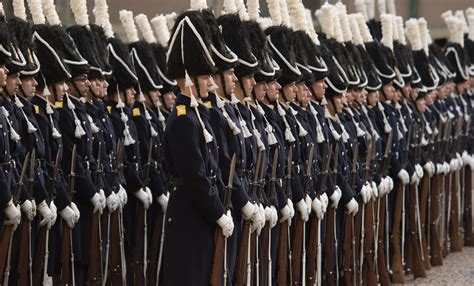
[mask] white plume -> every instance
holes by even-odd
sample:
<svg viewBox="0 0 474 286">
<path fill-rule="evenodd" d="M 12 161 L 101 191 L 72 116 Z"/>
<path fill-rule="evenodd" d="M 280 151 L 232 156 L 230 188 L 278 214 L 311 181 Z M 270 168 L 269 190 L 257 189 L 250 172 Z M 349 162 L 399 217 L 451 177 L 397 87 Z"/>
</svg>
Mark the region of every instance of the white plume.
<svg viewBox="0 0 474 286">
<path fill-rule="evenodd" d="M 422 17 L 418 19 L 418 25 L 420 36 L 421 43 L 424 50 L 427 55 L 429 54 L 429 45 L 428 41 L 429 33 L 426 19 Z"/>
<path fill-rule="evenodd" d="M 382 14 L 381 16 L 380 14 L 381 25 L 382 35 L 381 44 L 393 50 L 393 22 L 392 18 L 393 16 L 389 14 Z"/>
<path fill-rule="evenodd" d="M 405 33 L 408 40 L 411 45 L 413 51 L 418 51 L 423 49 L 417 20 L 413 18 L 411 18 L 405 22 Z"/>
<path fill-rule="evenodd" d="M 367 20 L 370 20 L 375 18 L 375 0 L 366 0 L 366 6 L 367 16 Z"/>
<path fill-rule="evenodd" d="M 27 0 L 28 7 L 31 14 L 32 15 L 32 19 L 34 24 L 45 24 L 46 20 L 44 15 L 41 0 Z"/>
<path fill-rule="evenodd" d="M 21 19 L 26 21 L 27 17 L 26 15 L 26 11 L 24 3 L 24 0 L 13 0 L 13 4 L 12 2 L 13 8 L 13 12 L 15 16 Z"/>
<path fill-rule="evenodd" d="M 282 23 L 281 11 L 280 6 L 279 0 L 267 0 L 267 5 L 272 22 L 272 25 L 277 26 L 281 25 Z"/>
<path fill-rule="evenodd" d="M 334 38 L 335 34 L 335 30 L 333 18 L 334 18 L 334 13 L 333 9 L 331 5 L 327 3 L 326 3 L 322 5 L 320 9 L 315 12 L 317 18 L 320 24 L 322 31 L 326 36 L 329 39 Z"/>
<path fill-rule="evenodd" d="M 342 43 L 344 42 L 344 37 L 343 37 L 341 24 L 338 17 L 338 13 L 335 7 L 333 6 L 330 7 L 332 8 L 334 17 L 333 16 L 332 20 L 334 24 L 334 36 L 337 42 Z"/>
<path fill-rule="evenodd" d="M 168 30 L 172 30 L 176 21 L 178 15 L 174 12 L 172 12 L 170 13 L 165 15 L 165 16 L 167 20 Z"/>
<path fill-rule="evenodd" d="M 262 30 L 265 30 L 269 27 L 273 25 L 272 20 L 270 17 L 259 17 L 259 19 L 257 21 L 259 24 Z"/>
<path fill-rule="evenodd" d="M 208 8 L 206 0 L 190 0 L 190 9 L 193 10 L 200 10 Z"/>
<path fill-rule="evenodd" d="M 460 44 L 462 46 L 464 45 L 464 41 L 460 35 L 462 35 L 462 25 L 456 16 L 447 16 L 443 18 L 446 24 L 448 30 L 449 36 L 450 34 L 449 41 L 451 42 Z"/>
<path fill-rule="evenodd" d="M 243 0 L 235 0 L 235 5 L 236 5 L 239 16 L 242 21 L 246 21 L 249 20 L 249 16 L 247 12 L 247 9 L 245 5 Z"/>
<path fill-rule="evenodd" d="M 396 20 L 398 33 L 399 41 L 401 44 L 406 45 L 406 41 L 405 32 L 403 24 L 403 18 L 400 16 L 396 16 L 395 19 Z"/>
<path fill-rule="evenodd" d="M 446 11 L 441 14 L 441 18 L 444 18 L 442 19 L 453 16 L 453 14 L 451 10 L 448 10 Z"/>
<path fill-rule="evenodd" d="M 465 10 L 467 11 L 465 11 L 467 16 L 472 15 L 474 15 L 474 8 L 472 7 L 470 7 Z"/>
<path fill-rule="evenodd" d="M 226 14 L 234 14 L 238 12 L 236 4 L 234 1 L 235 0 L 224 0 L 223 5 L 223 10 L 225 13 Z"/>
<path fill-rule="evenodd" d="M 387 0 L 387 11 L 388 13 L 394 15 L 395 17 L 396 13 L 395 0 Z"/>
<path fill-rule="evenodd" d="M 392 15 L 392 35 L 393 41 L 399 41 L 399 32 L 397 24 L 396 17 L 395 18 L 394 14 L 389 14 Z"/>
<path fill-rule="evenodd" d="M 104 32 L 107 38 L 113 38 L 114 34 L 109 15 L 108 10 L 108 6 L 106 2 L 106 0 L 95 0 L 95 5 L 93 11 L 95 18 L 95 24 L 101 26 L 104 30 Z"/>
<path fill-rule="evenodd" d="M 467 34 L 469 30 L 466 19 L 462 10 L 457 10 L 455 13 L 455 15 L 461 23 L 463 28 L 463 33 L 466 34 Z"/>
<path fill-rule="evenodd" d="M 354 3 L 355 9 L 357 13 L 361 13 L 366 21 L 368 20 L 368 16 L 367 13 L 365 0 L 355 0 Z"/>
<path fill-rule="evenodd" d="M 467 14 L 467 19 L 469 26 L 468 38 L 472 41 L 474 41 L 474 14 Z"/>
<path fill-rule="evenodd" d="M 385 15 L 387 12 L 386 4 L 385 0 L 377 0 L 377 6 L 380 18 L 384 13 Z"/>
<path fill-rule="evenodd" d="M 158 40 L 158 42 L 162 45 L 160 46 L 166 47 L 168 43 L 170 36 L 170 32 L 167 25 L 167 20 L 165 16 L 161 15 L 158 15 L 153 18 L 152 17 L 151 23 L 157 36 Z"/>
<path fill-rule="evenodd" d="M 286 0 L 280 0 L 280 10 L 282 22 L 283 25 L 287 27 L 291 28 L 290 17 L 288 12 L 288 8 L 287 5 Z"/>
<path fill-rule="evenodd" d="M 365 43 L 373 42 L 373 38 L 368 27 L 364 18 L 362 14 L 361 13 L 357 13 L 359 14 L 356 14 L 357 18 L 357 22 L 364 42 Z"/>
<path fill-rule="evenodd" d="M 260 15 L 260 9 L 259 0 L 248 0 L 247 3 L 248 15 L 250 20 L 252 20 L 256 21 L 259 19 Z"/>
<path fill-rule="evenodd" d="M 61 23 L 60 19 L 58 15 L 55 7 L 54 0 L 42 0 L 43 6 L 43 10 L 47 20 L 50 25 L 60 25 Z"/>
<path fill-rule="evenodd" d="M 144 14 L 140 14 L 136 16 L 135 15 L 135 19 L 137 26 L 146 42 L 149 43 L 156 43 L 156 39 L 147 16 Z"/>
<path fill-rule="evenodd" d="M 127 38 L 130 43 L 138 42 L 139 41 L 138 34 L 133 18 L 133 13 L 130 11 L 126 10 L 122 10 L 120 11 L 119 12 L 119 17 L 125 32 Z"/>
<path fill-rule="evenodd" d="M 350 28 L 349 21 L 347 13 L 347 9 L 345 5 L 341 2 L 337 2 L 335 6 L 337 11 L 338 17 L 341 27 L 343 39 L 344 42 L 348 42 L 352 41 L 353 36 Z"/>
<path fill-rule="evenodd" d="M 364 42 L 361 34 L 360 31 L 357 20 L 357 14 L 350 14 L 349 17 L 349 21 L 352 34 L 352 39 L 354 44 L 357 45 L 363 45 Z"/>
<path fill-rule="evenodd" d="M 308 28 L 308 33 L 314 44 L 316 44 L 318 47 L 320 44 L 320 42 L 314 26 L 314 24 L 311 11 L 310 9 L 305 9 L 305 13 L 306 21 Z"/>
<path fill-rule="evenodd" d="M 86 0 L 70 0 L 70 7 L 75 19 L 76 24 L 80 25 L 81 26 L 85 26 L 89 25 L 89 20 L 87 10 L 87 5 Z"/>
</svg>

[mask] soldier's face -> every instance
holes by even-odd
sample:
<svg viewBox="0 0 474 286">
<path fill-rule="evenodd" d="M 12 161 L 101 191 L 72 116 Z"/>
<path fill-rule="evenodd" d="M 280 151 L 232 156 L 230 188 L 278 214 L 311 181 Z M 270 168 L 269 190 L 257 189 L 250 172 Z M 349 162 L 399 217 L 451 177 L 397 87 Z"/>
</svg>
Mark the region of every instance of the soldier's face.
<svg viewBox="0 0 474 286">
<path fill-rule="evenodd" d="M 287 102 L 294 102 L 296 97 L 297 89 L 297 88 L 294 82 L 289 84 L 288 84 L 283 87 L 283 93 L 285 98 Z"/>
<path fill-rule="evenodd" d="M 135 98 L 136 92 L 133 87 L 132 87 L 125 90 L 125 101 L 127 105 L 131 106 L 135 102 Z"/>
<path fill-rule="evenodd" d="M 324 81 L 324 79 L 320 79 L 322 80 L 315 81 L 312 85 L 312 89 L 315 96 L 317 100 L 322 100 L 325 94 L 327 86 Z"/>
<path fill-rule="evenodd" d="M 300 102 L 302 106 L 307 106 L 307 105 L 309 101 L 309 91 L 307 87 L 304 82 L 301 82 L 296 85 L 297 87 L 297 98 L 298 102 Z"/>
<path fill-rule="evenodd" d="M 344 96 L 342 95 L 338 95 L 334 96 L 332 101 L 334 105 L 334 110 L 335 108 L 336 113 L 341 113 L 343 111 L 344 105 Z"/>
<path fill-rule="evenodd" d="M 412 88 L 410 84 L 407 84 L 403 86 L 402 91 L 404 96 L 407 97 L 409 96 L 412 90 Z"/>
<path fill-rule="evenodd" d="M 248 75 L 243 77 L 242 80 L 242 85 L 244 90 L 245 96 L 249 96 L 251 95 L 253 90 L 256 85 L 256 82 L 254 78 L 253 73 L 252 75 Z"/>
<path fill-rule="evenodd" d="M 357 90 L 354 95 L 354 100 L 359 104 L 364 104 L 366 101 L 367 95 L 367 91 L 364 89 L 359 89 L 361 90 Z"/>
<path fill-rule="evenodd" d="M 5 65 L 1 65 L 3 66 L 0 66 L 0 86 L 5 86 L 6 84 L 6 82 L 8 71 L 7 67 Z"/>
<path fill-rule="evenodd" d="M 401 100 L 402 96 L 402 91 L 400 90 L 395 90 L 394 95 L 394 99 L 392 99 L 396 102 L 399 102 Z"/>
<path fill-rule="evenodd" d="M 210 75 L 201 75 L 197 76 L 197 83 L 199 87 L 199 95 L 197 95 L 201 98 L 207 98 L 209 92 L 212 86 L 212 80 Z"/>
<path fill-rule="evenodd" d="M 281 89 L 281 85 L 275 80 L 268 83 L 267 84 L 268 87 L 267 96 L 271 102 L 272 101 L 277 100 L 279 96 L 279 92 Z"/>
<path fill-rule="evenodd" d="M 29 76 L 22 79 L 22 85 L 21 83 L 23 93 L 24 96 L 30 99 L 31 98 L 36 94 L 36 87 L 38 84 L 34 76 Z"/>
<path fill-rule="evenodd" d="M 425 98 L 421 98 L 423 99 L 418 99 L 416 102 L 416 106 L 418 111 L 421 112 L 425 112 L 426 110 L 426 102 Z"/>
<path fill-rule="evenodd" d="M 107 80 L 103 79 L 101 79 L 101 87 L 102 89 L 101 94 L 101 98 L 105 98 L 103 97 L 107 96 L 108 92 L 107 92 L 109 84 Z"/>
<path fill-rule="evenodd" d="M 18 94 L 19 88 L 21 84 L 19 73 L 14 74 L 10 75 L 7 78 L 5 88 L 8 94 L 12 96 Z"/>
<path fill-rule="evenodd" d="M 171 110 L 173 107 L 175 103 L 176 95 L 171 91 L 162 95 L 162 98 L 164 106 L 169 110 Z"/>
<path fill-rule="evenodd" d="M 91 88 L 91 83 L 88 79 L 87 75 L 83 74 L 76 77 L 72 79 L 76 87 L 71 89 L 71 94 L 77 97 L 81 97 L 86 96 L 89 91 L 90 86 Z"/>
<path fill-rule="evenodd" d="M 372 106 L 375 106 L 377 104 L 378 100 L 378 91 L 372 91 L 368 93 L 367 98 L 367 103 Z"/>
<path fill-rule="evenodd" d="M 161 93 L 157 90 L 151 90 L 153 91 L 149 91 L 149 96 L 152 102 L 150 102 L 154 105 L 155 105 L 159 102 L 159 98 L 161 95 Z"/>
<path fill-rule="evenodd" d="M 95 80 L 90 80 L 90 91 L 95 95 L 99 97 L 102 97 L 102 84 L 100 80 L 98 79 L 93 79 Z"/>
<path fill-rule="evenodd" d="M 268 90 L 268 86 L 266 82 L 263 82 L 259 83 L 254 87 L 255 95 L 257 101 L 262 101 L 264 98 Z"/>
<path fill-rule="evenodd" d="M 349 90 L 348 91 L 344 93 L 344 97 L 346 102 L 345 103 L 349 104 L 353 102 L 354 100 L 354 92 L 356 91 Z"/>
<path fill-rule="evenodd" d="M 56 99 L 54 100 L 59 101 L 63 101 L 64 94 L 65 94 L 68 89 L 66 84 L 63 82 L 59 82 L 61 83 L 55 83 L 53 87 L 55 91 Z"/>
<path fill-rule="evenodd" d="M 224 71 L 223 74 L 225 86 L 225 93 L 229 95 L 234 93 L 236 87 L 236 83 L 238 80 L 234 72 L 234 69 L 231 69 Z"/>
<path fill-rule="evenodd" d="M 394 92 L 395 90 L 392 84 L 390 83 L 383 86 L 383 91 L 385 96 L 387 100 L 393 100 L 394 96 Z"/>
</svg>

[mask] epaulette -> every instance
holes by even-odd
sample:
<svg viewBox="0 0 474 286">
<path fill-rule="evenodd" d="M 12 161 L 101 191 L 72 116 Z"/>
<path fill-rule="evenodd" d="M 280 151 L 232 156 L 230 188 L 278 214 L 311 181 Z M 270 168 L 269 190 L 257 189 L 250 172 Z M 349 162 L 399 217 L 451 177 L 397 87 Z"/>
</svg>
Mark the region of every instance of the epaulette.
<svg viewBox="0 0 474 286">
<path fill-rule="evenodd" d="M 54 105 L 55 108 L 63 108 L 63 101 L 56 101 Z"/>
<path fill-rule="evenodd" d="M 109 114 L 112 113 L 112 106 L 108 105 L 110 106 L 107 106 L 107 110 Z"/>
<path fill-rule="evenodd" d="M 210 109 L 211 107 L 212 109 L 212 102 L 210 101 L 205 102 L 203 103 L 204 105 L 205 106 Z"/>
<path fill-rule="evenodd" d="M 38 105 L 34 105 L 35 113 L 38 114 L 40 113 L 40 109 Z"/>
<path fill-rule="evenodd" d="M 177 116 L 181 116 L 186 115 L 186 106 L 184 105 L 178 105 L 177 107 L 176 105 Z"/>
<path fill-rule="evenodd" d="M 141 114 L 140 109 L 137 107 L 132 109 L 132 114 L 134 117 L 142 115 Z"/>
</svg>

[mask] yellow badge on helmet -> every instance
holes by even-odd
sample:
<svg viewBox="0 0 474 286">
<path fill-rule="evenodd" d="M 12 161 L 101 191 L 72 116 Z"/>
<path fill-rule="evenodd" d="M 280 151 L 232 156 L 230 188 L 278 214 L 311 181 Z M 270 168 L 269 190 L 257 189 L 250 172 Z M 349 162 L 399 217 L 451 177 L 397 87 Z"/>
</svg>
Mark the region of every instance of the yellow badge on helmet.
<svg viewBox="0 0 474 286">
<path fill-rule="evenodd" d="M 140 109 L 138 108 L 133 108 L 132 111 L 132 115 L 135 116 L 140 116 L 141 114 Z"/>
<path fill-rule="evenodd" d="M 40 113 L 40 110 L 38 105 L 34 105 L 35 113 L 38 114 Z"/>
<path fill-rule="evenodd" d="M 63 102 L 61 101 L 56 101 L 54 107 L 57 108 L 63 108 Z"/>
<path fill-rule="evenodd" d="M 180 106 L 176 106 L 177 114 L 177 116 L 181 116 L 186 115 L 186 106 L 184 105 L 178 105 Z"/>
</svg>

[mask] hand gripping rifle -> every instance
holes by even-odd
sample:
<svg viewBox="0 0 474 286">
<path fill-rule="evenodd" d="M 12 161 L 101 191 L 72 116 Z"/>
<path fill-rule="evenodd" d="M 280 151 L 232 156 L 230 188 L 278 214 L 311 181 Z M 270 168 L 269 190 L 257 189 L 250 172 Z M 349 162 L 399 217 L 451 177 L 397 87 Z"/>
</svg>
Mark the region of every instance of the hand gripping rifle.
<svg viewBox="0 0 474 286">
<path fill-rule="evenodd" d="M 22 218 L 22 224 L 20 234 L 20 249 L 18 263 L 19 285 L 32 285 L 32 245 L 32 227 L 31 222 L 25 214 Z M 33 198 L 33 191 L 35 179 L 36 154 L 36 150 L 33 148 L 30 159 L 28 181 L 27 187 L 28 189 L 28 197 L 27 199 L 31 201 Z M 5 277 L 5 281 L 7 281 L 7 277 Z M 8 284 L 7 282 L 4 284 Z"/>
<path fill-rule="evenodd" d="M 293 241 L 294 239 L 293 248 L 293 263 L 292 267 L 293 273 L 293 281 L 294 285 L 305 284 L 306 274 L 306 234 L 305 236 L 306 228 L 305 230 L 306 223 L 302 220 L 301 216 L 297 214 Z M 312 169 L 313 164 L 314 160 L 314 145 L 310 145 L 308 152 L 307 159 L 306 171 L 304 175 L 303 190 L 304 198 L 305 198 L 311 183 Z"/>
<path fill-rule="evenodd" d="M 0 242 L 0 270 L 3 276 L 4 285 L 8 285 L 8 281 L 10 273 L 10 267 L 11 253 L 13 234 L 15 230 L 14 227 L 16 225 L 5 225 L 3 231 L 2 236 Z M 24 186 L 24 180 L 27 169 L 30 162 L 30 153 L 27 154 L 23 163 L 20 177 L 16 184 L 15 192 L 14 192 L 12 200 L 13 205 L 16 207 L 18 206 L 21 192 Z"/>
<path fill-rule="evenodd" d="M 228 272 L 227 257 L 227 238 L 223 234 L 221 229 L 217 227 L 215 237 L 215 243 L 213 263 L 210 281 L 210 285 L 215 286 L 223 285 L 227 285 Z M 234 154 L 230 165 L 230 169 L 228 183 L 225 189 L 224 200 L 224 206 L 226 214 L 231 208 L 231 197 L 232 193 L 233 183 L 235 172 L 236 159 L 236 155 Z M 224 282 L 222 285 L 222 281 Z"/>
<path fill-rule="evenodd" d="M 252 281 L 251 276 L 252 263 L 251 262 L 251 253 L 250 245 L 251 235 L 250 226 L 251 222 L 249 218 L 249 220 L 244 220 L 242 228 L 240 246 L 237 258 L 237 263 L 235 273 L 236 285 L 238 286 L 249 285 L 250 281 Z M 255 198 L 253 195 L 258 187 L 258 183 L 263 153 L 262 151 L 259 151 L 255 167 L 253 180 L 251 184 L 251 200 L 255 203 Z"/>
<path fill-rule="evenodd" d="M 326 282 L 328 286 L 339 285 L 339 274 L 337 252 L 336 220 L 336 209 L 329 205 L 326 226 L 326 242 L 325 246 L 326 260 Z M 334 179 L 335 185 L 337 181 L 338 164 L 340 149 L 340 145 L 336 143 L 333 160 L 333 168 L 332 172 Z"/>
<path fill-rule="evenodd" d="M 41 285 L 47 277 L 47 272 L 49 256 L 49 231 L 48 224 L 40 228 L 35 248 L 35 252 L 33 260 L 33 265 L 35 265 L 36 270 L 33 274 L 33 285 Z M 61 158 L 60 157 L 62 151 L 60 148 L 56 154 L 52 175 L 49 180 L 48 185 L 48 196 L 46 200 L 49 206 L 52 200 L 54 200 L 56 191 L 55 190 L 57 181 L 58 171 L 59 171 Z"/>
<path fill-rule="evenodd" d="M 321 243 L 321 220 L 319 220 L 314 212 L 311 212 L 310 225 L 310 233 L 309 237 L 307 262 L 306 278 L 309 285 L 321 285 L 321 279 L 322 263 L 321 258 L 322 254 Z M 317 192 L 316 196 L 319 200 L 321 194 L 326 191 L 326 184 L 329 170 L 329 166 L 332 153 L 332 149 L 327 144 L 323 144 L 322 167 L 321 171 L 318 175 L 316 190 Z"/>
<path fill-rule="evenodd" d="M 89 278 L 89 285 L 96 285 L 98 286 L 102 285 L 102 245 L 101 234 L 100 215 L 100 211 L 95 211 L 97 212 L 91 214 L 91 240 L 90 247 Z M 102 167 L 102 142 L 98 142 L 98 149 L 96 170 L 94 176 L 94 184 L 98 189 L 101 183 Z"/>
<path fill-rule="evenodd" d="M 136 218 L 135 235 L 133 243 L 132 265 L 133 285 L 146 285 L 147 253 L 147 211 L 141 203 L 137 201 L 136 214 Z M 152 162 L 152 158 L 153 150 L 154 146 L 152 137 L 150 137 L 147 161 L 144 167 L 144 174 L 143 187 L 144 189 L 148 186 L 149 182 L 150 170 Z"/>
<path fill-rule="evenodd" d="M 287 220 L 280 223 L 280 228 L 278 250 L 278 286 L 283 286 L 292 285 L 291 261 L 292 263 L 291 250 L 289 253 L 289 243 L 290 245 L 289 236 L 290 236 L 289 227 L 290 227 L 289 220 Z M 286 199 L 291 199 L 292 162 L 293 152 L 293 148 L 291 144 L 288 150 L 285 181 L 285 191 Z M 290 274 L 290 284 L 288 284 L 288 280 L 287 273 L 291 273 Z M 287 266 L 290 265 L 289 271 L 287 272 Z"/>
<path fill-rule="evenodd" d="M 264 285 L 272 285 L 272 268 L 271 245 L 271 226 L 269 222 L 267 222 L 264 227 L 261 235 L 262 239 L 263 257 L 263 265 L 264 281 Z M 268 199 L 266 203 L 267 207 L 271 207 L 271 200 L 276 197 L 277 172 L 279 153 L 279 148 L 277 147 L 273 153 L 272 168 L 270 182 L 267 193 L 267 197 Z"/>
<path fill-rule="evenodd" d="M 60 262 L 61 268 L 60 281 L 60 285 L 75 285 L 75 275 L 74 258 L 73 241 L 72 230 L 64 220 L 63 222 L 63 231 L 61 243 L 61 255 Z M 69 198 L 71 202 L 73 201 L 75 192 L 75 173 L 76 163 L 77 149 L 77 145 L 74 144 L 72 149 L 70 173 L 68 179 Z"/>
<path fill-rule="evenodd" d="M 379 227 L 376 235 L 377 239 L 375 242 L 377 245 L 377 256 L 378 272 L 379 280 L 381 285 L 390 285 L 389 268 L 389 232 L 388 225 L 389 227 L 388 219 L 389 221 L 388 206 L 388 194 L 383 197 L 378 196 L 378 204 L 379 208 L 377 213 L 379 217 Z M 393 129 L 389 134 L 385 147 L 384 152 L 382 159 L 381 172 L 381 178 L 388 176 L 389 172 L 389 167 L 390 155 L 392 147 L 393 141 Z"/>
</svg>

